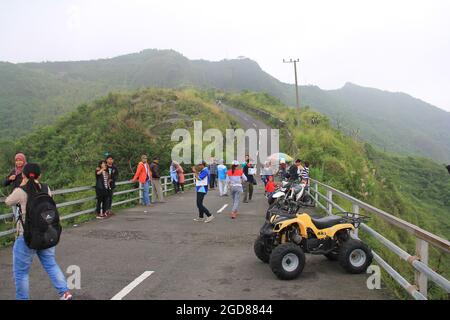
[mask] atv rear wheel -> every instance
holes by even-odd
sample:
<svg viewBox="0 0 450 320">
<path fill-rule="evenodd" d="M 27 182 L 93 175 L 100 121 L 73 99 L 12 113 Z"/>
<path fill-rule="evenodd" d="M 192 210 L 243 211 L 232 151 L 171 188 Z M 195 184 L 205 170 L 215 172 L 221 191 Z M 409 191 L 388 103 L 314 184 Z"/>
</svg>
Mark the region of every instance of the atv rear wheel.
<svg viewBox="0 0 450 320">
<path fill-rule="evenodd" d="M 350 239 L 345 241 L 340 249 L 339 258 L 340 265 L 348 272 L 354 274 L 364 273 L 372 262 L 373 256 L 370 249 L 362 241 L 354 239 Z"/>
<path fill-rule="evenodd" d="M 265 263 L 269 263 L 270 257 L 270 253 L 268 252 L 265 244 L 264 241 L 261 236 L 258 236 L 254 243 L 254 250 L 255 254 L 261 261 Z"/>
<path fill-rule="evenodd" d="M 299 246 L 292 243 L 285 243 L 276 247 L 272 252 L 270 256 L 270 266 L 274 274 L 280 279 L 285 280 L 289 280 L 294 279 L 298 277 L 302 271 L 305 265 L 305 255 L 303 251 Z"/>
</svg>

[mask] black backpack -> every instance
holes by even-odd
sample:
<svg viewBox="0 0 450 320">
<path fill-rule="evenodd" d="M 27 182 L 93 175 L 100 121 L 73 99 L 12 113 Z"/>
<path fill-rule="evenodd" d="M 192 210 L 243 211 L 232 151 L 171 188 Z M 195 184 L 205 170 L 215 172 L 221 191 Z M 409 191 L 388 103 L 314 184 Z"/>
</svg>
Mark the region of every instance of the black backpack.
<svg viewBox="0 0 450 320">
<path fill-rule="evenodd" d="M 26 210 L 25 223 L 20 212 L 19 218 L 22 224 L 25 233 L 23 233 L 25 242 L 30 249 L 41 250 L 53 247 L 58 244 L 62 230 L 60 223 L 60 219 L 56 204 L 53 199 L 49 194 L 47 185 L 42 184 L 39 192 L 31 196 L 27 193 L 28 196 Z M 26 192 L 25 188 L 21 188 Z"/>
</svg>

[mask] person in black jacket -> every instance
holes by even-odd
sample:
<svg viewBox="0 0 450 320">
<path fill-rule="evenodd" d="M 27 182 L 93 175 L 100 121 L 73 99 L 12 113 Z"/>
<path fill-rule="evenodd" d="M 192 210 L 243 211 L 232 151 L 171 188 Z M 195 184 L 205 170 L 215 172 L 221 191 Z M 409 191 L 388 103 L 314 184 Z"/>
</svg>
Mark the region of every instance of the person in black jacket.
<svg viewBox="0 0 450 320">
<path fill-rule="evenodd" d="M 152 164 L 150 165 L 150 169 L 152 176 L 151 184 L 152 186 L 152 194 L 154 198 L 155 199 L 154 203 L 158 202 L 163 203 L 164 201 L 163 193 L 161 184 L 160 179 L 160 172 L 159 159 L 158 157 L 154 157 Z M 157 201 L 156 200 L 157 198 L 159 200 Z"/>
<path fill-rule="evenodd" d="M 102 219 L 108 217 L 108 213 L 110 208 L 108 206 L 110 202 L 109 198 L 111 187 L 111 180 L 108 171 L 106 161 L 100 161 L 95 173 L 96 175 L 96 182 L 95 191 L 96 189 L 97 202 L 96 211 L 98 219 Z"/>
<path fill-rule="evenodd" d="M 247 179 L 248 180 L 244 182 L 244 198 L 242 202 L 247 203 L 252 200 L 253 192 L 253 187 L 256 183 L 254 176 L 255 175 L 251 172 L 255 170 L 255 166 L 251 163 L 250 159 L 246 157 L 245 166 L 243 166 L 243 172 Z"/>
<path fill-rule="evenodd" d="M 288 179 L 292 181 L 298 181 L 300 177 L 301 172 L 304 168 L 303 167 L 301 164 L 301 160 L 299 159 L 297 159 L 294 164 L 289 167 L 288 172 Z"/>
<path fill-rule="evenodd" d="M 111 209 L 112 205 L 113 193 L 116 186 L 116 180 L 117 182 L 119 176 L 119 172 L 117 168 L 114 164 L 114 160 L 111 154 L 106 157 L 107 168 L 111 181 L 110 188 L 110 192 L 108 200 L 109 200 L 108 206 L 109 210 L 106 215 L 111 215 L 113 214 Z"/>
</svg>

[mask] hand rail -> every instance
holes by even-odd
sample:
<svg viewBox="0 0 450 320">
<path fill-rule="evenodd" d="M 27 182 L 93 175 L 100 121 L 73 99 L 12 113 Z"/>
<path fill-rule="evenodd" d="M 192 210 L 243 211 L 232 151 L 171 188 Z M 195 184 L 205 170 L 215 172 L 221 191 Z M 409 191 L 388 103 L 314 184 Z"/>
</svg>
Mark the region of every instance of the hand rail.
<svg viewBox="0 0 450 320">
<path fill-rule="evenodd" d="M 442 250 L 446 253 L 450 253 L 450 242 L 438 236 L 431 233 L 375 207 L 332 187 L 311 178 L 314 187 L 306 192 L 315 200 L 316 205 L 323 209 L 328 214 L 333 214 L 332 209 L 336 208 L 341 211 L 346 211 L 333 200 L 333 195 L 336 195 L 352 203 L 354 213 L 359 214 L 359 208 L 362 208 L 369 212 L 375 213 L 386 221 L 402 229 L 415 236 L 417 240 L 416 253 L 414 257 L 365 224 L 361 224 L 361 229 L 376 239 L 392 252 L 411 265 L 415 268 L 416 284 L 412 285 L 406 280 L 385 261 L 379 255 L 373 251 L 374 258 L 385 271 L 415 299 L 426 299 L 427 295 L 427 280 L 429 279 L 438 285 L 448 293 L 450 292 L 450 281 L 443 277 L 428 266 L 428 243 L 433 245 Z M 319 185 L 326 190 L 327 196 L 320 193 L 318 187 Z M 321 198 L 326 201 L 326 206 L 319 202 Z M 351 236 L 358 238 L 357 232 Z"/>
<path fill-rule="evenodd" d="M 86 191 L 94 190 L 95 186 L 83 186 L 81 187 L 77 187 L 66 189 L 53 190 L 51 195 L 61 195 Z M 57 203 L 58 208 L 71 206 L 96 200 L 95 196 L 84 197 L 84 198 Z M 86 214 L 94 212 L 96 208 L 93 208 L 67 214 L 61 216 L 61 220 L 65 220 Z M 173 188 L 168 188 L 168 185 L 172 185 L 172 180 L 170 176 L 162 176 L 161 178 L 164 195 L 173 190 Z M 114 192 L 114 196 L 131 193 L 139 191 L 141 192 L 142 188 L 132 188 L 121 191 Z M 113 206 L 134 202 L 141 199 L 142 195 L 140 193 L 139 197 L 134 197 L 134 198 L 112 203 Z M 194 184 L 194 177 L 193 173 L 187 173 L 185 176 L 185 186 L 187 187 Z M 0 238 L 6 236 L 10 235 L 15 233 L 15 229 L 8 229 L 10 230 L 0 231 Z M 116 187 L 135 183 L 131 180 L 124 181 L 116 182 Z M 0 214 L 0 220 L 2 220 L 14 217 L 13 213 Z M 4 203 L 6 197 L 0 198 L 0 203 Z M 151 191 L 151 185 L 150 187 L 150 193 Z"/>
<path fill-rule="evenodd" d="M 332 187 L 313 179 L 310 180 L 314 182 L 335 194 L 357 205 L 365 210 L 376 214 L 388 222 L 429 243 L 449 253 L 450 253 L 450 242 L 419 227 L 412 224 L 384 211 L 364 202 L 349 195 Z"/>
</svg>

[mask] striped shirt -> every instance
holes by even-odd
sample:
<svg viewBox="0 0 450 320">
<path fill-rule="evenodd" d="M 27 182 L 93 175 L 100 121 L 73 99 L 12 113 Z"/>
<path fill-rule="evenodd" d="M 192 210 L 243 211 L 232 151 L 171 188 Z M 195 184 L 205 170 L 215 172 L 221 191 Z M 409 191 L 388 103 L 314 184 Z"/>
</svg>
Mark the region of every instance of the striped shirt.
<svg viewBox="0 0 450 320">
<path fill-rule="evenodd" d="M 109 175 L 105 170 L 103 173 L 102 171 L 103 178 L 103 182 L 105 189 L 110 189 L 109 182 Z"/>
<path fill-rule="evenodd" d="M 301 172 L 301 177 L 302 179 L 309 180 L 309 169 L 308 167 L 304 167 L 304 168 Z"/>
</svg>

